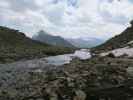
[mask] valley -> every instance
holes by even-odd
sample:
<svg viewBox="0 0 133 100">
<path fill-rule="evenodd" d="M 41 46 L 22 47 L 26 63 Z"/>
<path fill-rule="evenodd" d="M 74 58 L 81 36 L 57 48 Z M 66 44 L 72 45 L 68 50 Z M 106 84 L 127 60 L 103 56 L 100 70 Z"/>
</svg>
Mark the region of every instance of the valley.
<svg viewBox="0 0 133 100">
<path fill-rule="evenodd" d="M 2 62 L 0 65 L 0 100 L 132 100 L 133 96 L 133 66 L 132 68 L 133 63 L 133 59 L 132 39 L 128 38 L 132 35 L 131 31 L 133 28 L 133 26 L 129 27 L 124 32 L 108 41 L 106 43 L 94 48 L 88 49 L 81 49 L 61 47 L 51 45 L 36 41 L 28 38 L 23 34 L 11 29 L 1 27 L 0 33 L 1 37 L 0 36 L 1 44 L 1 57 L 0 61 Z M 14 40 L 10 39 L 11 42 L 5 41 L 9 35 L 10 37 L 15 36 Z M 11 54 L 17 54 L 17 56 L 21 56 L 25 59 L 19 59 Z M 33 58 L 31 59 L 28 58 L 29 54 L 31 54 Z M 23 50 L 28 50 L 31 49 L 30 53 Z M 125 35 L 123 39 L 124 33 L 128 37 L 126 39 Z M 3 57 L 7 57 L 6 58 L 3 63 Z M 12 47 L 16 47 L 19 49 L 10 48 Z M 18 50 L 22 49 L 22 52 Z M 34 52 L 35 49 L 38 52 Z M 10 33 L 10 35 L 5 34 Z M 22 56 L 20 54 L 23 52 Z M 128 31 L 130 34 L 128 35 Z M 114 42 L 114 40 L 118 42 Z M 6 51 L 6 53 L 2 53 Z M 23 55 L 27 55 L 26 57 Z M 12 33 L 11 35 L 10 30 Z"/>
<path fill-rule="evenodd" d="M 0 0 L 0 100 L 133 100 L 133 11 L 133 0 Z"/>
</svg>

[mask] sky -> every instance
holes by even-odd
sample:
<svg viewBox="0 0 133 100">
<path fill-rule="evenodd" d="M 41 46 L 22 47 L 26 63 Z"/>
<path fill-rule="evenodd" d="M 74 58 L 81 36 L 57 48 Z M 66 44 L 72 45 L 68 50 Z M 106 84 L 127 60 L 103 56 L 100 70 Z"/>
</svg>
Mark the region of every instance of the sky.
<svg viewBox="0 0 133 100">
<path fill-rule="evenodd" d="M 81 38 L 92 37 L 102 38 L 106 39 L 118 34 L 119 34 L 124 30 L 130 25 L 129 23 L 133 18 L 133 0 L 0 0 L 0 24 L 1 26 L 5 26 L 19 30 L 22 32 L 26 33 L 27 36 L 31 37 L 37 33 L 38 31 L 43 30 L 53 35 L 59 35 L 66 38 L 76 38 L 83 37 Z"/>
</svg>

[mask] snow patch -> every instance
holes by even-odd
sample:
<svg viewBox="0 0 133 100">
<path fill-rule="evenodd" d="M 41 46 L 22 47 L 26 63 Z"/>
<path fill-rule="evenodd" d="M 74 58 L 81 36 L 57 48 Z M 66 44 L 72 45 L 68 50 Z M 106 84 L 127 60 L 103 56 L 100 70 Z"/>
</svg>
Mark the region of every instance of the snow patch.
<svg viewBox="0 0 133 100">
<path fill-rule="evenodd" d="M 123 48 L 115 49 L 111 51 L 99 54 L 101 55 L 99 56 L 106 56 L 111 53 L 114 54 L 115 57 L 119 57 L 125 55 L 127 55 L 129 57 L 133 57 L 133 48 L 125 47 Z"/>
<path fill-rule="evenodd" d="M 79 58 L 81 60 L 86 60 L 92 57 L 91 56 L 90 50 L 86 49 L 82 49 L 80 50 L 76 50 L 75 53 L 71 54 L 67 54 L 55 56 L 47 57 L 44 59 L 46 60 L 48 64 L 57 65 L 57 66 L 60 65 L 68 64 L 75 58 Z"/>
<path fill-rule="evenodd" d="M 83 49 L 75 51 L 74 56 L 82 60 L 85 60 L 91 58 L 91 54 L 90 53 L 87 49 Z"/>
</svg>

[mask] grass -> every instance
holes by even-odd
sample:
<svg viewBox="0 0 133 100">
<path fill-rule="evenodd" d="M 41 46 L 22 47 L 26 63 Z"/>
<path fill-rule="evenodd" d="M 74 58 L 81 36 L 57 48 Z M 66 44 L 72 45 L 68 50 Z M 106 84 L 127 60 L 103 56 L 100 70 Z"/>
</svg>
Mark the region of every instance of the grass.
<svg viewBox="0 0 133 100">
<path fill-rule="evenodd" d="M 73 49 L 71 48 L 59 47 L 53 46 L 43 43 L 33 40 L 25 36 L 24 33 L 20 32 L 16 30 L 11 29 L 4 27 L 0 27 L 0 62 L 3 63 L 17 61 L 23 59 L 31 59 L 44 57 L 54 55 L 69 53 L 73 51 Z"/>
</svg>

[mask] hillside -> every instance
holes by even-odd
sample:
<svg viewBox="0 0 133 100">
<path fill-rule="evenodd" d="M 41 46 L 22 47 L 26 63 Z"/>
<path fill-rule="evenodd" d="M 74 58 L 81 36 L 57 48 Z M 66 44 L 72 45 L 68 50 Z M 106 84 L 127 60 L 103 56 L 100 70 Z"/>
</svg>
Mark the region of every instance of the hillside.
<svg viewBox="0 0 133 100">
<path fill-rule="evenodd" d="M 78 48 L 91 48 L 96 46 L 102 44 L 104 40 L 96 38 L 86 37 L 88 38 L 81 38 L 71 39 L 67 39 L 71 44 Z"/>
<path fill-rule="evenodd" d="M 0 62 L 4 63 L 6 62 L 10 62 L 22 59 L 30 59 L 34 58 L 43 57 L 49 55 L 54 55 L 67 53 L 72 51 L 71 49 L 67 48 L 63 48 L 47 45 L 49 44 L 38 42 L 29 38 L 24 35 L 24 33 L 20 32 L 17 30 L 11 29 L 4 27 L 0 26 Z"/>
<path fill-rule="evenodd" d="M 41 42 L 49 44 L 55 46 L 66 47 L 73 48 L 75 47 L 63 38 L 59 36 L 53 36 L 49 34 L 44 31 L 40 31 L 39 33 L 38 31 L 38 34 L 34 36 L 33 37 L 34 40 L 37 40 Z"/>
<path fill-rule="evenodd" d="M 129 43 L 129 42 L 133 41 L 133 21 L 131 21 L 131 27 L 129 27 L 119 35 L 116 36 L 112 38 L 103 44 L 99 46 L 98 45 L 95 49 L 94 47 L 94 50 L 99 51 L 107 51 L 115 49 L 124 47 L 128 45 Z"/>
</svg>

